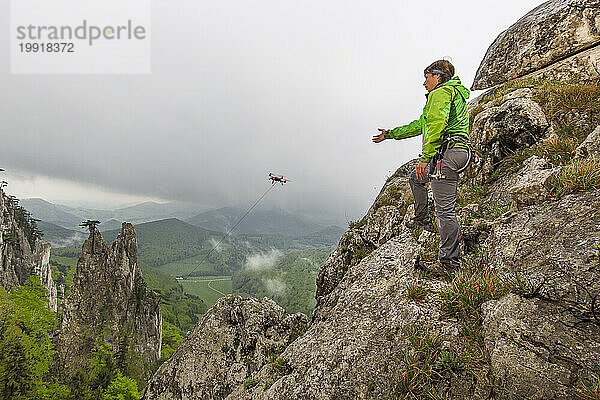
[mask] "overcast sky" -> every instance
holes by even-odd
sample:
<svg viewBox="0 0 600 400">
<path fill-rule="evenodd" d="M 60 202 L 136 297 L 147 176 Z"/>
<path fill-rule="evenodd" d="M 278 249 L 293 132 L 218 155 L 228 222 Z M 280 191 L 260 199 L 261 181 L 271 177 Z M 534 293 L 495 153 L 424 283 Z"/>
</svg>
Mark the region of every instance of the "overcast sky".
<svg viewBox="0 0 600 400">
<path fill-rule="evenodd" d="M 431 61 L 450 56 L 465 86 L 470 87 L 482 57 L 497 35 L 543 1 L 536 0 L 480 1 L 421 1 L 377 0 L 361 1 L 219 0 L 152 1 L 152 73 L 143 75 L 16 75 L 10 73 L 8 12 L 0 12 L 0 23 L 6 36 L 0 37 L 0 50 L 5 56 L 0 63 L 0 168 L 6 168 L 7 192 L 20 197 L 41 197 L 54 202 L 108 207 L 145 200 L 194 202 L 205 208 L 229 205 L 248 207 L 268 188 L 267 173 L 283 174 L 293 181 L 270 192 L 261 207 L 276 206 L 333 222 L 359 218 L 368 209 L 388 175 L 420 152 L 420 137 L 402 141 L 370 142 L 378 127 L 391 128 L 417 119 L 424 105 L 423 70 Z M 9 1 L 2 0 L 3 8 L 8 10 Z"/>
</svg>

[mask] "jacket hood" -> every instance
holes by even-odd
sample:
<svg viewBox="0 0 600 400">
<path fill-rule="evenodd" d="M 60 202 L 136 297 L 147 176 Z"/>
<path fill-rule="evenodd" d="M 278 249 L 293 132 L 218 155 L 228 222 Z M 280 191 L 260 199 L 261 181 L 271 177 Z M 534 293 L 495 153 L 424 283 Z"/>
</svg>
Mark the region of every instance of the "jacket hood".
<svg viewBox="0 0 600 400">
<path fill-rule="evenodd" d="M 442 86 L 452 86 L 458 90 L 462 95 L 465 99 L 468 99 L 470 95 L 470 90 L 465 87 L 461 84 L 461 80 L 458 76 L 454 76 L 451 80 L 443 84 Z"/>
</svg>

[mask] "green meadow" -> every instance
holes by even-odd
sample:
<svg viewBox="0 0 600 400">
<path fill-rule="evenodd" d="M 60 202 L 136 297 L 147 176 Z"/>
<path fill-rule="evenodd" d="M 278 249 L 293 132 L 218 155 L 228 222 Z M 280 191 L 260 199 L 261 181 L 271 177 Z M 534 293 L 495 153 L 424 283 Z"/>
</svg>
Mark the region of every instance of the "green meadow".
<svg viewBox="0 0 600 400">
<path fill-rule="evenodd" d="M 208 308 L 212 307 L 216 302 L 220 298 L 224 295 L 231 294 L 232 292 L 232 285 L 231 276 L 203 276 L 201 277 L 194 277 L 187 279 L 178 281 L 183 287 L 185 292 L 197 296 L 201 298 Z"/>
</svg>

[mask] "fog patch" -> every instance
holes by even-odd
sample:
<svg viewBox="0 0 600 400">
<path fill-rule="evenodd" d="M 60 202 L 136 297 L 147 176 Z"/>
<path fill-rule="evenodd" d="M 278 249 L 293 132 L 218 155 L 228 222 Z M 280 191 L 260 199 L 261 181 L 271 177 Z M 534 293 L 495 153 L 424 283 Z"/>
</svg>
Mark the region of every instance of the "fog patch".
<svg viewBox="0 0 600 400">
<path fill-rule="evenodd" d="M 262 270 L 271 269 L 274 267 L 277 260 L 282 254 L 282 252 L 276 249 L 273 249 L 268 252 L 261 252 L 253 254 L 247 257 L 245 265 L 245 269 L 256 270 Z"/>
<path fill-rule="evenodd" d="M 51 245 L 51 246 L 56 248 L 72 246 L 73 245 L 82 245 L 85 240 L 87 239 L 88 235 L 81 233 L 74 233 L 74 234 L 66 238 L 47 240 Z M 41 239 L 44 241 L 44 238 Z"/>
<path fill-rule="evenodd" d="M 284 282 L 276 278 L 269 278 L 267 279 L 263 279 L 262 281 L 267 290 L 268 291 L 272 294 L 278 295 L 282 295 L 286 292 L 287 288 L 287 284 Z"/>
<path fill-rule="evenodd" d="M 209 243 L 212 249 L 213 249 L 219 253 L 222 251 L 222 242 L 217 240 L 214 238 L 210 238 L 209 241 Z"/>
<path fill-rule="evenodd" d="M 315 263 L 310 259 L 305 257 L 301 257 L 300 260 L 307 262 L 311 265 L 315 265 Z"/>
</svg>

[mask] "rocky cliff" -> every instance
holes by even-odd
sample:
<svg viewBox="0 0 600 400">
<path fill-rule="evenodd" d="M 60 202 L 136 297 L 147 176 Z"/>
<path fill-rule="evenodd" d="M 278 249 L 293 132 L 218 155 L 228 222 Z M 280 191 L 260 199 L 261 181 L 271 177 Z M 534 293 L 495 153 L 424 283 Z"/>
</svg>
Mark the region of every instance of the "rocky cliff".
<svg viewBox="0 0 600 400">
<path fill-rule="evenodd" d="M 299 337 L 290 336 L 271 357 L 249 357 L 245 368 L 240 344 L 256 337 L 256 329 L 247 330 L 248 321 L 264 320 L 258 336 L 262 342 L 272 336 L 265 317 L 270 306 L 252 299 L 232 312 L 231 299 L 217 303 L 185 340 L 175 357 L 155 374 L 144 397 L 148 399 L 504 399 L 553 399 L 598 398 L 600 388 L 600 199 L 600 86 L 594 75 L 584 75 L 582 80 L 547 81 L 542 76 L 510 79 L 545 69 L 556 79 L 560 62 L 597 42 L 580 39 L 585 28 L 594 36 L 600 10 L 594 1 L 548 1 L 515 24 L 530 32 L 531 42 L 504 33 L 492 46 L 485 57 L 505 60 L 499 73 L 480 69 L 479 77 L 490 75 L 489 82 L 504 83 L 470 103 L 472 138 L 478 157 L 461 177 L 457 208 L 462 235 L 463 261 L 460 269 L 440 277 L 425 274 L 414 268 L 418 260 L 435 261 L 440 236 L 419 229 L 410 231 L 402 223 L 414 214 L 408 179 L 415 160 L 401 167 L 390 177 L 366 215 L 351 225 L 317 277 L 317 305 L 311 322 Z M 537 54 L 550 60 L 524 65 L 510 62 L 511 46 L 520 39 L 525 54 L 531 46 L 541 46 Z M 563 22 L 580 30 L 560 52 L 555 49 L 569 29 L 559 26 Z M 536 32 L 545 24 L 548 28 L 538 38 Z"/>
<path fill-rule="evenodd" d="M 57 290 L 51 275 L 51 270 L 49 265 L 50 249 L 50 244 L 38 240 L 35 226 L 26 210 L 19 205 L 17 199 L 6 195 L 0 188 L 0 284 L 6 289 L 21 285 L 32 276 L 38 277 L 43 285 L 48 291 L 49 307 L 52 311 L 57 312 Z"/>
<path fill-rule="evenodd" d="M 128 376 L 145 378 L 160 356 L 162 333 L 162 319 L 158 299 L 155 293 L 147 289 L 137 262 L 137 243 L 135 230 L 131 224 L 123 223 L 121 232 L 113 244 L 108 248 L 98 228 L 92 228 L 88 239 L 84 242 L 71 289 L 71 294 L 64 302 L 63 318 L 59 341 L 61 364 L 67 374 L 72 374 L 79 368 L 85 367 L 92 356 L 92 348 L 99 343 L 109 345 L 114 355 L 116 363 Z"/>
<path fill-rule="evenodd" d="M 252 387 L 259 382 L 251 377 L 270 361 L 274 362 L 287 346 L 305 331 L 308 320 L 304 314 L 287 315 L 283 309 L 270 299 L 246 299 L 231 295 L 222 298 L 216 303 L 190 333 L 185 337 L 176 353 L 161 366 L 148 385 L 144 397 L 149 400 L 190 399 L 224 399 L 234 390 L 239 387 Z"/>
<path fill-rule="evenodd" d="M 477 72 L 472 88 L 474 90 L 485 89 L 504 82 L 530 74 L 547 78 L 558 78 L 564 80 L 571 78 L 600 78 L 598 63 L 600 59 L 600 0 L 552 0 L 544 3 L 527 14 L 505 31 L 500 34 L 489 48 Z"/>
</svg>

